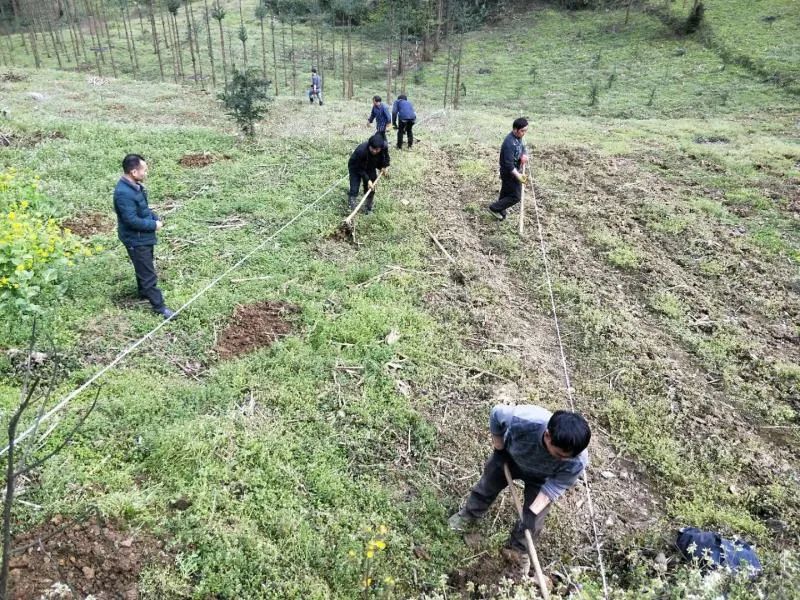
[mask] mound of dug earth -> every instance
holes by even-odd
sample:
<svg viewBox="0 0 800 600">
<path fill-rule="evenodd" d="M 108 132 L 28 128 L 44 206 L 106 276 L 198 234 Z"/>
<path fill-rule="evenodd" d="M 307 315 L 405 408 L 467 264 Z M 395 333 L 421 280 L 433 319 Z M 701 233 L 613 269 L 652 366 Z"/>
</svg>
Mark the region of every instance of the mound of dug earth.
<svg viewBox="0 0 800 600">
<path fill-rule="evenodd" d="M 257 303 L 237 307 L 228 326 L 220 336 L 216 350 L 221 358 L 232 358 L 269 345 L 292 331 L 292 324 L 286 319 L 287 315 L 298 313 L 300 307 L 284 302 L 263 301 Z"/>
<path fill-rule="evenodd" d="M 139 597 L 138 583 L 140 571 L 147 565 L 155 563 L 166 563 L 171 559 L 163 550 L 163 543 L 145 533 L 128 531 L 95 517 L 83 522 L 70 522 L 58 515 L 37 528 L 13 540 L 13 548 L 24 549 L 21 553 L 12 557 L 10 565 L 10 598 L 17 600 L 56 598 L 67 600 L 90 597 L 100 600 L 123 599 L 134 600 Z"/>
</svg>

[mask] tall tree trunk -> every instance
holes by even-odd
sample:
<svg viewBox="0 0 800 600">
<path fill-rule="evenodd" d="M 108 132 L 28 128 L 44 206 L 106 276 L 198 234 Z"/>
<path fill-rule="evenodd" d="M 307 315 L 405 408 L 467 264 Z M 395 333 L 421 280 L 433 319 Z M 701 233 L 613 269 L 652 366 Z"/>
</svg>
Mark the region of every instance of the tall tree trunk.
<svg viewBox="0 0 800 600">
<path fill-rule="evenodd" d="M 463 44 L 463 33 L 459 34 L 458 49 L 456 57 L 455 70 L 455 81 L 453 95 L 453 108 L 458 110 L 460 98 L 460 74 Z"/>
<path fill-rule="evenodd" d="M 95 47 L 90 49 L 94 55 L 95 61 L 99 76 L 103 75 L 101 64 L 105 64 L 104 57 L 102 51 L 102 47 L 97 30 L 96 20 L 89 6 L 88 0 L 84 0 L 84 7 L 87 15 L 90 37 L 92 43 Z"/>
<path fill-rule="evenodd" d="M 297 78 L 296 57 L 294 39 L 294 14 L 292 14 L 290 18 L 290 33 L 291 49 L 290 56 L 291 54 L 292 74 L 292 85 L 293 95 L 297 96 Z"/>
<path fill-rule="evenodd" d="M 262 57 L 262 77 L 266 80 L 268 76 L 267 71 L 267 55 L 265 35 L 264 20 L 262 17 L 259 22 L 261 41 Z"/>
<path fill-rule="evenodd" d="M 434 28 L 434 52 L 438 52 L 440 48 L 441 42 L 441 30 L 444 14 L 444 0 L 437 0 L 437 4 L 436 21 Z"/>
<path fill-rule="evenodd" d="M 348 79 L 347 100 L 351 99 L 354 95 L 353 66 L 352 43 L 352 19 L 348 17 L 347 43 L 348 49 L 348 54 L 347 58 L 348 62 Z"/>
<path fill-rule="evenodd" d="M 182 81 L 185 76 L 185 72 L 182 55 L 182 46 L 178 24 L 177 13 L 171 13 L 174 44 L 174 48 L 177 59 L 178 72 Z"/>
<path fill-rule="evenodd" d="M 117 78 L 118 76 L 114 57 L 110 32 L 108 26 L 107 13 L 103 4 L 102 0 L 99 0 L 98 4 L 100 8 L 102 20 L 102 26 L 105 33 L 108 46 L 109 57 L 112 67 L 113 76 Z"/>
<path fill-rule="evenodd" d="M 275 95 L 278 96 L 279 94 L 278 82 L 279 76 L 277 62 L 276 42 L 275 29 L 275 15 L 272 15 L 270 21 L 271 34 L 272 42 L 273 64 L 274 70 L 274 83 Z"/>
<path fill-rule="evenodd" d="M 227 64 L 225 48 L 224 37 L 224 30 L 222 24 L 222 20 L 218 19 L 219 32 L 220 36 L 221 52 L 223 66 L 223 70 L 224 82 L 226 89 L 227 87 L 228 80 L 227 75 Z"/>
<path fill-rule="evenodd" d="M 148 10 L 152 36 L 154 52 L 157 55 L 161 80 L 162 82 L 165 80 L 162 56 L 161 54 L 156 21 L 154 11 L 154 0 L 148 0 Z"/>
<path fill-rule="evenodd" d="M 42 9 L 41 5 L 39 5 L 40 18 L 43 26 L 47 29 L 59 69 L 63 69 L 63 66 L 59 49 L 59 45 L 54 32 L 54 28 L 52 20 L 49 14 L 49 11 Z"/>
<path fill-rule="evenodd" d="M 194 37 L 192 27 L 192 21 L 190 17 L 190 1 L 188 0 L 184 8 L 187 28 L 187 33 L 191 59 L 194 80 L 196 84 L 202 82 L 198 79 L 197 60 L 194 45 Z"/>
<path fill-rule="evenodd" d="M 346 34 L 343 33 L 341 39 L 341 66 L 342 88 L 342 98 L 347 100 L 347 73 L 345 55 L 345 46 Z"/>
<path fill-rule="evenodd" d="M 67 10 L 70 22 L 74 25 L 76 41 L 83 58 L 84 64 L 89 66 L 90 60 L 87 51 L 86 43 L 81 23 L 78 12 L 78 8 L 75 0 L 71 0 L 70 2 L 65 2 L 66 10 Z"/>
<path fill-rule="evenodd" d="M 204 90 L 206 89 L 202 65 L 202 56 L 199 44 L 199 33 L 197 27 L 197 22 L 194 15 L 192 3 L 187 1 L 186 5 L 187 15 L 187 26 L 189 31 L 190 41 L 190 49 L 193 40 L 194 46 L 192 53 L 192 60 L 193 68 L 194 70 L 196 60 L 200 81 L 201 89 Z M 195 77 L 198 76 L 196 72 Z"/>
<path fill-rule="evenodd" d="M 132 45 L 132 32 L 129 32 L 128 23 L 125 12 L 127 8 L 127 4 L 125 3 L 120 5 L 120 11 L 125 33 L 126 46 L 128 51 L 131 68 L 133 76 L 137 77 L 137 66 L 135 49 Z"/>
<path fill-rule="evenodd" d="M 288 59 L 286 47 L 285 24 L 282 19 L 280 22 L 281 28 L 281 34 L 282 56 L 283 60 L 284 82 L 284 87 L 289 88 L 288 71 Z"/>
<path fill-rule="evenodd" d="M 444 89 L 443 108 L 447 108 L 447 101 L 448 91 L 450 84 L 451 59 L 452 57 L 452 47 L 448 42 L 448 51 L 446 73 L 446 77 Z"/>
<path fill-rule="evenodd" d="M 208 4 L 208 0 L 204 0 L 205 13 L 204 15 L 207 32 L 207 40 L 212 82 L 212 86 L 216 89 L 216 79 L 213 46 L 211 34 L 210 15 Z"/>
<path fill-rule="evenodd" d="M 132 47 L 135 67 L 135 72 L 138 73 L 139 69 L 138 54 L 135 41 L 134 30 L 131 17 L 129 5 L 126 1 L 125 6 L 125 17 L 126 21 L 129 26 L 127 29 L 129 30 L 131 47 Z"/>
<path fill-rule="evenodd" d="M 137 4 L 137 15 L 140 27 L 142 37 L 146 36 L 147 32 L 145 27 L 144 20 L 142 15 L 142 11 L 141 0 Z"/>
<path fill-rule="evenodd" d="M 242 1 L 240 0 L 239 1 L 240 24 L 239 31 L 239 38 L 242 44 L 243 50 L 243 62 L 245 71 L 247 70 L 248 66 L 247 47 L 246 43 L 247 39 L 247 35 L 244 26 L 242 5 Z"/>
</svg>

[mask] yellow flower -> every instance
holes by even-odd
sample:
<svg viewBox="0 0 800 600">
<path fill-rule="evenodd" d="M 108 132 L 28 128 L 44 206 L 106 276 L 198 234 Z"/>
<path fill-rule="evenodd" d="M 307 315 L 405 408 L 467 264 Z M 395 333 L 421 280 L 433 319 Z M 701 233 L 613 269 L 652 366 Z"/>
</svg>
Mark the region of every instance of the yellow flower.
<svg viewBox="0 0 800 600">
<path fill-rule="evenodd" d="M 390 586 L 394 585 L 395 581 L 392 577 L 388 576 L 387 575 L 384 579 L 384 583 L 385 583 Z"/>
<path fill-rule="evenodd" d="M 354 557 L 356 556 L 356 552 L 354 550 L 350 550 L 348 553 L 349 558 L 350 557 Z"/>
<path fill-rule="evenodd" d="M 379 526 L 378 531 L 381 535 L 384 535 L 389 532 L 387 526 L 382 524 L 382 525 Z"/>
<path fill-rule="evenodd" d="M 366 552 L 366 556 L 368 559 L 372 559 L 374 556 L 374 552 L 373 550 L 369 550 Z"/>
<path fill-rule="evenodd" d="M 375 547 L 379 550 L 381 550 L 385 549 L 386 545 L 384 541 L 380 540 L 379 540 L 375 543 Z"/>
<path fill-rule="evenodd" d="M 362 587 L 367 588 L 371 586 L 373 581 L 372 578 L 364 578 L 362 581 Z"/>
</svg>

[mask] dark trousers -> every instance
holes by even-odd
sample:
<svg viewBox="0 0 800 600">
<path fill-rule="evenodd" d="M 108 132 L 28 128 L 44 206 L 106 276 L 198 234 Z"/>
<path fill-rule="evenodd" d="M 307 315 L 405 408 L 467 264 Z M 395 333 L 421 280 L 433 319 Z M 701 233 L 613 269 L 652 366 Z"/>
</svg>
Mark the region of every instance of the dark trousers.
<svg viewBox="0 0 800 600">
<path fill-rule="evenodd" d="M 493 453 L 485 464 L 483 473 L 479 481 L 472 489 L 462 512 L 470 517 L 477 519 L 483 517 L 500 492 L 508 486 L 504 471 L 502 459 Z M 523 506 L 527 511 L 539 493 L 541 482 L 526 479 L 524 475 L 513 462 L 508 462 L 511 474 L 514 479 L 521 479 L 525 482 Z M 510 533 L 510 547 L 524 552 L 526 548 L 524 532 L 521 522 L 518 518 Z M 536 518 L 534 528 L 531 532 L 534 542 L 539 536 L 544 526 L 544 520 L 551 506 L 550 503 Z"/>
<path fill-rule="evenodd" d="M 138 294 L 140 298 L 146 298 L 151 304 L 153 309 L 157 310 L 165 307 L 161 290 L 157 286 L 157 277 L 154 264 L 154 245 L 144 246 L 126 247 L 127 253 L 134 267 L 137 283 Z"/>
<path fill-rule="evenodd" d="M 489 206 L 491 209 L 498 212 L 508 209 L 521 201 L 522 184 L 517 178 L 510 174 L 506 176 L 501 176 L 501 189 L 497 200 Z"/>
<path fill-rule="evenodd" d="M 359 187 L 363 185 L 363 193 L 366 194 L 369 189 L 368 184 L 369 178 L 363 177 L 359 174 L 350 172 L 349 176 L 350 186 L 348 194 L 351 199 L 354 199 L 357 204 L 359 193 Z M 375 191 L 372 191 L 367 198 L 363 209 L 368 212 L 372 210 L 374 201 Z"/>
<path fill-rule="evenodd" d="M 415 122 L 414 120 L 402 121 L 404 120 L 399 120 L 399 125 L 397 137 L 397 148 L 401 150 L 403 143 L 403 137 L 404 133 L 407 133 L 408 143 L 410 149 L 413 145 L 413 134 L 412 129 Z"/>
</svg>

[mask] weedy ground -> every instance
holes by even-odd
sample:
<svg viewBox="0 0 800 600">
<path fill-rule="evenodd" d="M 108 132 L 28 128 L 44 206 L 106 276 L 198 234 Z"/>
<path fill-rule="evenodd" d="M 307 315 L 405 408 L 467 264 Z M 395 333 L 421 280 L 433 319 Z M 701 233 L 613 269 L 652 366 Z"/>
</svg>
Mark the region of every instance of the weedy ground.
<svg viewBox="0 0 800 600">
<path fill-rule="evenodd" d="M 760 588 L 788 598 L 797 582 L 798 476 L 796 456 L 800 376 L 800 211 L 796 97 L 729 64 L 692 39 L 676 39 L 656 17 L 635 14 L 626 28 L 622 11 L 594 14 L 533 10 L 508 25 L 466 35 L 462 73 L 467 92 L 460 111 L 438 111 L 444 76 L 441 55 L 408 85 L 421 120 L 413 152 L 392 152 L 392 176 L 379 192 L 374 215 L 358 220 L 356 247 L 335 236 L 344 209 L 346 157 L 371 132 L 364 124 L 370 91 L 351 104 L 332 97 L 322 108 L 297 98 L 276 101 L 255 142 L 241 141 L 211 96 L 177 86 L 25 70 L 0 83 L 13 118 L 1 125 L 15 142 L 0 149 L 0 162 L 37 173 L 63 218 L 107 248 L 76 270 L 69 294 L 44 327 L 59 348 L 67 376 L 56 395 L 68 392 L 160 321 L 136 300 L 131 268 L 115 237 L 110 197 L 125 152 L 142 151 L 151 165 L 150 198 L 167 223 L 155 252 L 168 302 L 178 306 L 331 187 L 334 191 L 103 379 L 98 408 L 74 442 L 24 486 L 14 515 L 17 531 L 33 531 L 57 515 L 76 519 L 91 509 L 122 527 L 164 540 L 171 558 L 141 571 L 138 592 L 144 597 L 225 597 L 490 596 L 506 566 L 496 553 L 513 518 L 509 499 L 501 499 L 473 537 L 448 533 L 445 521 L 477 478 L 487 449 L 487 412 L 497 401 L 536 402 L 555 410 L 567 404 L 530 193 L 526 234 L 518 237 L 515 219 L 497 224 L 483 208 L 496 194 L 497 147 L 517 115 L 528 114 L 535 191 L 578 410 L 587 414 L 595 433 L 589 477 L 610 582 L 618 597 L 670 597 L 693 583 L 691 572 L 653 560 L 660 551 L 673 558 L 674 529 L 688 523 L 757 541 L 767 569 Z M 598 594 L 598 569 L 585 495 L 576 489 L 553 511 L 539 553 L 562 593 L 577 579 L 591 597 Z M 234 357 L 218 350 L 232 324 L 264 302 L 292 305 L 264 346 Z M 2 358 L 2 395 L 6 412 L 17 402 L 19 371 L 12 358 Z M 3 347 L 24 348 L 29 331 L 22 323 L 3 323 Z M 596 106 L 589 106 L 588 81 L 602 81 Z M 432 242 L 431 234 L 449 251 L 453 265 Z M 80 397 L 70 418 L 89 402 Z"/>
</svg>

